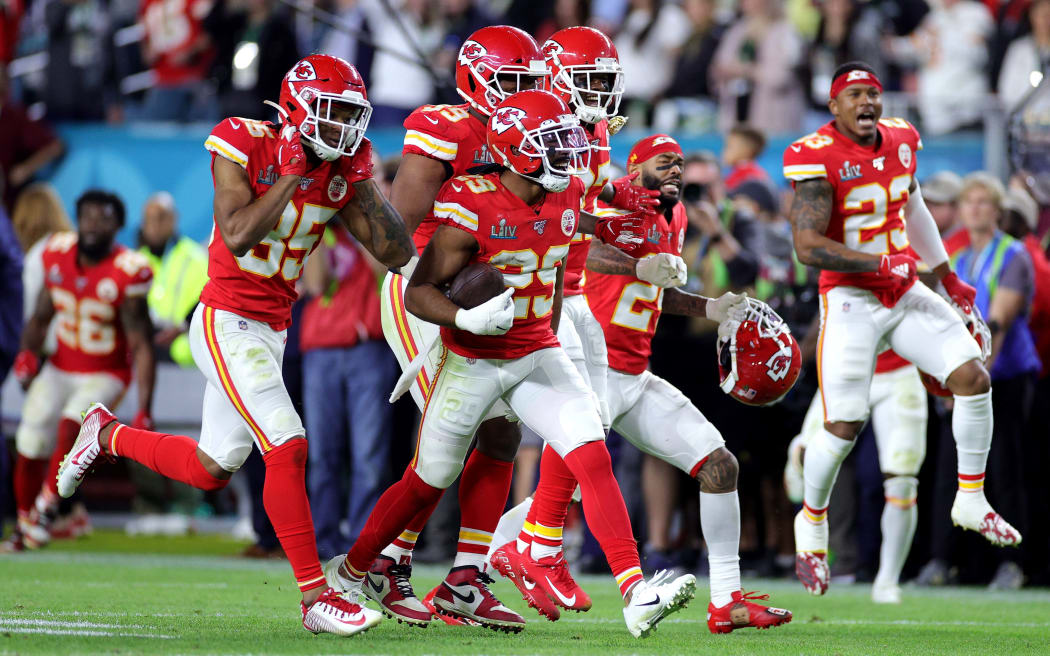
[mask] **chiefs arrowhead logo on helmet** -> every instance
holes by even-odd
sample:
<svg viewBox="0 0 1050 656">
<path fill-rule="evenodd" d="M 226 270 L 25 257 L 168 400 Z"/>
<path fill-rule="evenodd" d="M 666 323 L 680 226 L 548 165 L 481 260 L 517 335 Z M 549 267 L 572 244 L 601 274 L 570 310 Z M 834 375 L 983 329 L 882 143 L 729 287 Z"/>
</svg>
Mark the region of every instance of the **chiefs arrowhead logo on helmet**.
<svg viewBox="0 0 1050 656">
<path fill-rule="evenodd" d="M 312 64 L 308 61 L 302 61 L 293 69 L 291 77 L 294 81 L 305 81 L 314 80 L 317 78 L 315 70 Z"/>
<path fill-rule="evenodd" d="M 459 63 L 465 65 L 478 59 L 487 54 L 486 48 L 476 41 L 469 40 L 464 42 L 459 54 L 458 59 Z"/>
<path fill-rule="evenodd" d="M 801 368 L 801 353 L 798 345 L 784 321 L 767 304 L 747 297 L 742 319 L 729 319 L 733 324 L 730 335 L 719 339 L 717 352 L 721 386 L 723 391 L 739 401 L 748 405 L 762 406 L 776 403 L 788 393 L 798 379 Z"/>
<path fill-rule="evenodd" d="M 560 54 L 564 49 L 562 45 L 553 40 L 547 40 L 542 48 L 542 51 L 545 59 L 550 59 L 556 55 Z"/>
<path fill-rule="evenodd" d="M 525 111 L 516 107 L 501 107 L 494 115 L 491 121 L 491 129 L 500 134 L 516 126 L 526 115 Z"/>
</svg>

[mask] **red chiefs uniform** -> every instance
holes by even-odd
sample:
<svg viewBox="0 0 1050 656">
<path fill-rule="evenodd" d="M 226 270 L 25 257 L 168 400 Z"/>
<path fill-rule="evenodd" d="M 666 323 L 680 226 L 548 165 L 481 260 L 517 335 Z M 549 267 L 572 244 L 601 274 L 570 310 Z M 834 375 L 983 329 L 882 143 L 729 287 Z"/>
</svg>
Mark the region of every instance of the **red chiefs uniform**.
<svg viewBox="0 0 1050 656">
<path fill-rule="evenodd" d="M 598 197 L 609 179 L 610 153 L 608 149 L 609 138 L 607 121 L 603 120 L 594 126 L 594 132 L 589 136 L 592 147 L 588 174 L 581 177 L 587 188 L 583 210 L 593 214 L 597 212 Z M 589 250 L 591 235 L 577 232 L 572 241 L 566 264 L 564 287 L 564 296 L 570 296 L 583 294 L 584 269 Z"/>
<path fill-rule="evenodd" d="M 209 0 L 142 0 L 139 15 L 146 32 L 145 38 L 150 48 L 158 56 L 151 66 L 158 86 L 167 87 L 202 79 L 208 71 L 213 57 L 213 51 L 208 49 L 182 62 L 176 59 L 197 42 L 204 31 L 202 22 L 213 6 Z"/>
<path fill-rule="evenodd" d="M 125 332 L 119 314 L 119 308 L 126 298 L 146 296 L 152 281 L 152 272 L 145 257 L 118 244 L 101 263 L 82 269 L 77 262 L 77 234 L 67 232 L 56 234 L 49 238 L 42 255 L 45 277 L 45 284 L 56 312 L 57 347 L 49 362 L 57 368 L 67 372 L 86 373 L 107 372 L 127 383 L 130 379 L 130 362 Z"/>
<path fill-rule="evenodd" d="M 488 164 L 493 162 L 487 146 L 485 122 L 471 115 L 468 104 L 455 105 L 426 105 L 416 109 L 403 123 L 406 130 L 402 154 L 415 154 L 446 162 L 451 168 L 450 176 L 467 175 L 471 168 Z M 438 225 L 433 216 L 429 214 L 418 227 L 413 237 L 418 251 L 422 253 Z"/>
<path fill-rule="evenodd" d="M 329 219 L 354 197 L 353 183 L 372 177 L 371 146 L 364 138 L 354 156 L 323 163 L 305 175 L 272 231 L 245 255 L 236 258 L 223 242 L 218 226 L 214 226 L 209 248 L 209 280 L 201 293 L 201 301 L 206 305 L 270 324 L 276 330 L 286 329 L 291 321 L 290 308 L 297 296 L 295 285 L 307 256 L 315 249 Z M 278 128 L 271 123 L 239 118 L 229 118 L 218 124 L 204 144 L 214 157 L 221 156 L 246 169 L 255 198 L 262 196 L 278 179 Z"/>
<path fill-rule="evenodd" d="M 651 352 L 651 340 L 655 332 L 661 310 L 663 290 L 634 276 L 600 274 L 589 271 L 584 287 L 588 305 L 604 330 L 610 368 L 636 376 L 646 370 Z M 685 207 L 680 202 L 673 207 L 671 222 L 661 213 L 655 217 L 637 257 L 660 253 L 682 254 L 687 220 Z"/>
<path fill-rule="evenodd" d="M 904 212 L 916 168 L 915 153 L 923 147 L 917 130 L 903 118 L 880 119 L 877 128 L 880 136 L 874 148 L 859 145 L 840 133 L 831 121 L 815 132 L 792 143 L 784 152 L 784 174 L 793 184 L 807 179 L 826 178 L 832 185 L 835 195 L 831 218 L 825 235 L 852 249 L 875 255 L 898 253 L 908 248 Z M 891 305 L 895 301 L 886 296 L 889 283 L 874 273 L 848 273 L 823 270 L 820 275 L 820 293 L 837 286 L 851 286 L 871 290 L 883 303 Z"/>
<path fill-rule="evenodd" d="M 444 345 L 461 356 L 489 359 L 517 359 L 539 349 L 559 346 L 559 342 L 551 328 L 551 318 L 557 269 L 566 258 L 570 241 L 577 228 L 579 211 L 585 192 L 583 182 L 574 177 L 565 193 L 546 193 L 543 203 L 537 212 L 501 184 L 498 172 L 481 176 L 460 176 L 446 182 L 435 201 L 434 216 L 440 223 L 466 231 L 478 241 L 479 249 L 470 262 L 487 262 L 503 271 L 505 284 L 514 287 L 515 319 L 511 330 L 503 336 L 479 336 L 465 331 L 443 327 L 440 331 Z"/>
</svg>

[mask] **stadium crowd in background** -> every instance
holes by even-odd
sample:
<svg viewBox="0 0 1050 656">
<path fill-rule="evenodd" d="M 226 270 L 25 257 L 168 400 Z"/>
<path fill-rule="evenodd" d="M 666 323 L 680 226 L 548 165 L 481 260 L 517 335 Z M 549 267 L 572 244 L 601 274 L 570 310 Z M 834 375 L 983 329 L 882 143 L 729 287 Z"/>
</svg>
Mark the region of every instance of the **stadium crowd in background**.
<svg viewBox="0 0 1050 656">
<path fill-rule="evenodd" d="M 356 64 L 368 85 L 375 127 L 396 127 L 417 107 L 431 101 L 460 102 L 448 82 L 461 41 L 479 26 L 506 20 L 542 38 L 577 22 L 599 25 L 615 39 L 628 82 L 622 110 L 635 126 L 718 131 L 726 137 L 721 157 L 709 151 L 686 153 L 681 190 L 689 219 L 683 254 L 692 275 L 685 289 L 716 297 L 724 291 L 746 291 L 769 302 L 790 323 L 808 360 L 796 390 L 777 407 L 755 410 L 729 401 L 718 387 L 714 331 L 696 319 L 666 315 L 653 343 L 652 369 L 684 392 L 721 430 L 740 463 L 744 572 L 789 575 L 793 564 L 792 507 L 781 483 L 789 441 L 797 434 L 817 384 L 813 348 L 818 276 L 794 257 L 786 211 L 791 199 L 777 172 L 757 165 L 767 136 L 796 136 L 827 121 L 826 98 L 833 70 L 844 61 L 864 59 L 881 72 L 888 91 L 916 93 L 919 130 L 930 135 L 979 126 L 992 90 L 1012 110 L 1050 73 L 1050 0 L 791 0 L 681 0 L 512 0 L 508 2 L 393 0 L 394 17 L 380 0 L 338 0 L 313 3 L 332 20 L 315 20 L 278 0 L 195 0 L 176 16 L 166 14 L 166 0 L 35 0 L 3 3 L 0 52 L 7 60 L 46 51 L 46 68 L 23 71 L 10 87 L 0 70 L 0 166 L 4 199 L 25 258 L 23 282 L 30 300 L 42 284 L 40 245 L 49 234 L 72 228 L 51 190 L 28 182 L 64 149 L 48 124 L 66 121 L 216 121 L 231 114 L 270 118 L 262 103 L 301 54 L 321 49 Z M 1041 526 L 1040 475 L 1050 465 L 1045 402 L 1050 390 L 1050 274 L 1046 212 L 1018 179 L 1006 190 L 989 174 L 959 177 L 945 170 L 922 179 L 922 191 L 963 278 L 978 287 L 985 317 L 999 324 L 1005 336 L 993 345 L 991 371 L 996 404 L 989 494 L 1027 537 L 1018 552 L 999 551 L 990 570 L 990 553 L 952 532 L 948 516 L 956 481 L 950 403 L 930 396 L 928 459 L 919 476 L 924 513 L 905 575 L 922 583 L 979 582 L 1006 588 L 1050 583 L 1050 538 Z M 308 480 L 321 557 L 348 550 L 379 494 L 412 456 L 413 424 L 398 416 L 412 406 L 385 402 L 396 373 L 379 327 L 374 263 L 349 234 L 332 227 L 304 273 L 297 311 L 299 361 L 285 375 L 302 378 L 304 420 L 314 447 L 345 451 L 340 462 L 318 458 L 311 447 Z M 609 447 L 624 469 L 622 490 L 649 570 L 668 565 L 702 569 L 694 482 L 653 457 L 629 455 L 613 436 Z M 157 190 L 137 230 L 155 275 L 149 302 L 159 351 L 186 366 L 186 322 L 197 304 L 189 287 L 165 283 L 174 267 L 193 267 L 199 296 L 201 246 L 178 234 L 171 198 Z M 864 456 L 864 432 L 835 493 L 854 519 L 831 543 L 842 555 L 832 574 L 869 581 L 877 566 L 882 484 L 872 458 Z M 421 538 L 420 559 L 449 557 L 454 540 L 432 538 L 457 524 L 455 507 L 439 512 Z M 0 366 L 5 373 L 19 343 L 11 294 L 4 290 L 0 310 Z M 259 556 L 280 550 L 256 507 Z M 565 537 L 568 547 L 597 553 L 579 520 Z M 5 272 L 19 257 L 3 234 L 8 220 L 0 207 Z M 261 504 L 261 464 L 248 461 L 256 505 Z M 435 64 L 428 70 L 410 61 L 423 58 Z M 0 453 L 5 491 L 11 482 Z M 537 452 L 520 466 L 536 467 Z"/>
</svg>

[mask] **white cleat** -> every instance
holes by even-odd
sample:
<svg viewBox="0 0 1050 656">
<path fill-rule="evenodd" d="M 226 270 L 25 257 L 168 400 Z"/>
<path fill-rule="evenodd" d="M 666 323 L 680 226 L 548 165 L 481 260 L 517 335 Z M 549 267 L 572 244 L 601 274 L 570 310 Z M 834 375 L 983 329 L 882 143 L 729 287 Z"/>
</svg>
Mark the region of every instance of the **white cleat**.
<svg viewBox="0 0 1050 656">
<path fill-rule="evenodd" d="M 338 592 L 347 592 L 352 589 L 361 589 L 361 584 L 350 580 L 340 573 L 341 566 L 345 561 L 345 553 L 334 557 L 323 564 L 322 569 L 327 585 Z"/>
<path fill-rule="evenodd" d="M 623 610 L 625 622 L 630 633 L 635 637 L 647 637 L 653 633 L 661 620 L 685 607 L 694 596 L 696 580 L 692 574 L 687 574 L 668 581 L 672 574 L 668 571 L 659 571 L 647 582 L 643 580 L 633 588 L 630 602 Z"/>
<path fill-rule="evenodd" d="M 794 522 L 794 533 L 796 548 L 796 574 L 805 589 L 813 595 L 822 595 L 827 591 L 830 581 L 830 570 L 826 559 L 829 537 L 828 523 L 825 521 L 815 524 L 806 518 L 804 509 L 796 515 Z"/>
<path fill-rule="evenodd" d="M 1022 540 L 1021 534 L 1004 519 L 990 506 L 983 492 L 957 492 L 950 515 L 954 525 L 978 532 L 995 546 L 1018 546 Z"/>
<path fill-rule="evenodd" d="M 873 602 L 879 604 L 901 604 L 901 589 L 899 585 L 895 583 L 886 584 L 875 582 L 873 585 L 871 594 Z"/>
<path fill-rule="evenodd" d="M 303 626 L 313 633 L 330 633 L 342 636 L 349 636 L 366 631 L 382 621 L 382 613 L 364 607 L 364 595 L 359 591 L 341 594 L 329 587 L 308 609 L 304 604 L 300 604 L 303 615 Z"/>
<path fill-rule="evenodd" d="M 99 433 L 108 424 L 116 421 L 116 417 L 101 403 L 94 403 L 85 411 L 82 425 L 72 448 L 62 461 L 57 474 L 57 487 L 59 495 L 66 499 L 72 496 L 102 450 L 99 444 Z"/>
</svg>

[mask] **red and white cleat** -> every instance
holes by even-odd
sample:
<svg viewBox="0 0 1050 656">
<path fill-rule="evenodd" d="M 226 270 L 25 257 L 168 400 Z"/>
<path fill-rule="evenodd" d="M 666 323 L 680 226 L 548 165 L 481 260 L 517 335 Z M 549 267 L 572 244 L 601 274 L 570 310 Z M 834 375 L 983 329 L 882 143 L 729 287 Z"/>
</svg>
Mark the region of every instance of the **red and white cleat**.
<svg viewBox="0 0 1050 656">
<path fill-rule="evenodd" d="M 813 595 L 822 595 L 826 593 L 830 582 L 830 572 L 826 557 L 828 541 L 828 523 L 825 521 L 815 524 L 807 519 L 804 515 L 804 511 L 800 511 L 796 516 L 794 522 L 794 530 L 796 549 L 796 574 L 805 589 Z"/>
<path fill-rule="evenodd" d="M 76 490 L 100 453 L 99 432 L 110 423 L 116 421 L 116 417 L 100 402 L 91 405 L 84 414 L 84 420 L 73 447 L 63 460 L 57 474 L 59 495 L 68 499 Z"/>
<path fill-rule="evenodd" d="M 953 524 L 979 533 L 995 546 L 1018 546 L 1022 540 L 1021 534 L 1004 519 L 991 507 L 983 493 L 963 492 L 958 492 L 951 510 L 951 517 Z"/>
<path fill-rule="evenodd" d="M 736 629 L 748 627 L 754 627 L 760 629 L 766 629 L 790 622 L 792 618 L 792 613 L 784 609 L 763 606 L 752 601 L 769 599 L 769 595 L 755 592 L 744 593 L 737 591 L 732 594 L 732 601 L 721 607 L 715 607 L 711 602 L 708 609 L 708 627 L 713 634 L 729 633 Z"/>
<path fill-rule="evenodd" d="M 309 608 L 301 604 L 304 628 L 314 633 L 330 633 L 342 636 L 349 636 L 366 631 L 380 622 L 382 618 L 382 613 L 363 607 L 364 598 L 360 592 L 354 591 L 342 595 L 328 587 Z"/>
<path fill-rule="evenodd" d="M 527 578 L 522 568 L 522 562 L 526 557 L 517 551 L 515 542 L 511 541 L 497 549 L 490 558 L 490 564 L 499 574 L 513 582 L 529 606 L 537 610 L 540 615 L 554 622 L 560 618 L 560 612 L 556 605 L 533 580 Z"/>
<path fill-rule="evenodd" d="M 487 585 L 494 582 L 492 578 L 473 566 L 453 567 L 439 587 L 434 592 L 433 603 L 438 613 L 448 614 L 471 620 L 487 628 L 509 632 L 519 632 L 525 627 L 525 621 L 520 615 L 503 605 L 489 589 Z"/>
<path fill-rule="evenodd" d="M 366 576 L 362 586 L 364 594 L 379 604 L 383 613 L 392 619 L 415 626 L 426 627 L 434 617 L 431 611 L 416 597 L 410 581 L 411 565 L 405 564 L 397 564 L 392 558 L 380 555 L 373 564 Z"/>
<path fill-rule="evenodd" d="M 556 555 L 535 560 L 522 554 L 521 567 L 527 579 L 535 582 L 556 603 L 565 609 L 577 612 L 583 612 L 589 610 L 593 604 L 588 594 L 575 582 L 570 573 L 565 558 L 561 552 Z"/>
</svg>

